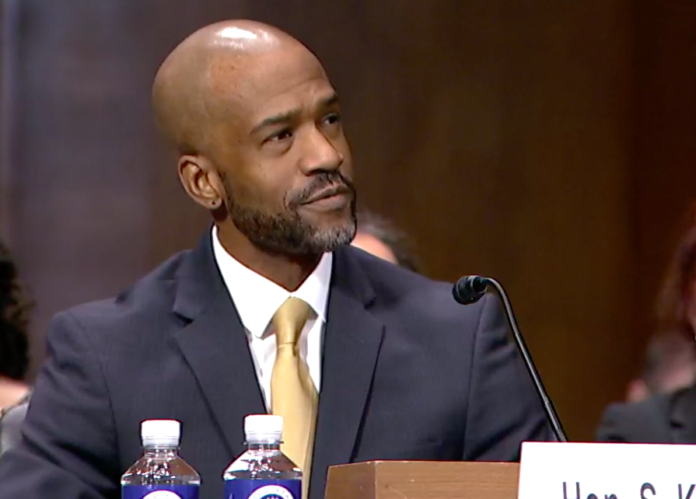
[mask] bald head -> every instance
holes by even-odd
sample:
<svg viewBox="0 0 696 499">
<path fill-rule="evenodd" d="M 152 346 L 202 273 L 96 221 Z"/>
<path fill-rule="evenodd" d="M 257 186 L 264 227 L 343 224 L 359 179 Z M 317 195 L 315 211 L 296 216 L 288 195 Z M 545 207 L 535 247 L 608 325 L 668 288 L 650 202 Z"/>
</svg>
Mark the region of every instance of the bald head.
<svg viewBox="0 0 696 499">
<path fill-rule="evenodd" d="M 232 20 L 209 25 L 195 32 L 178 45 L 166 59 L 157 72 L 153 87 L 153 106 L 157 123 L 171 142 L 183 154 L 191 154 L 199 152 L 211 138 L 209 127 L 217 119 L 223 118 L 229 120 L 234 118 L 234 101 L 244 99 L 245 93 L 265 64 L 273 64 L 274 60 L 291 57 L 303 57 L 317 60 L 306 47 L 286 33 L 276 28 L 259 22 L 244 20 Z M 226 106 L 220 106 L 220 99 L 226 99 Z"/>
</svg>

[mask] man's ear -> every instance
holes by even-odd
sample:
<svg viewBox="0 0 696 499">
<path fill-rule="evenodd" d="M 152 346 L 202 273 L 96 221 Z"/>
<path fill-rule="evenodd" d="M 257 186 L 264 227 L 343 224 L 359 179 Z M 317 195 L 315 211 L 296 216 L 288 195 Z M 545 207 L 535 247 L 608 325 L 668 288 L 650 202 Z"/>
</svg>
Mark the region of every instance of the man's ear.
<svg viewBox="0 0 696 499">
<path fill-rule="evenodd" d="M 186 192 L 192 199 L 205 208 L 211 210 L 215 210 L 221 207 L 224 202 L 224 192 L 221 180 L 216 169 L 209 160 L 197 155 L 184 155 L 179 158 L 178 165 L 178 172 L 180 180 Z"/>
</svg>

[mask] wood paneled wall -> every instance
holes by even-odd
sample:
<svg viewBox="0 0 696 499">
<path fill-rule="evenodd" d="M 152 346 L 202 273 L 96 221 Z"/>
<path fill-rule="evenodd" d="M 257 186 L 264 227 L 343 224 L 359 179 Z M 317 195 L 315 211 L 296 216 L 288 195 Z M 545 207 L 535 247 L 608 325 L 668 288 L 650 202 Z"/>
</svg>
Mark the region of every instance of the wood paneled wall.
<svg viewBox="0 0 696 499">
<path fill-rule="evenodd" d="M 320 56 L 342 97 L 357 165 L 361 204 L 389 216 L 414 237 L 428 274 L 449 281 L 469 272 L 497 276 L 508 287 L 534 355 L 572 438 L 590 439 L 604 404 L 618 397 L 640 363 L 651 297 L 641 289 L 657 280 L 668 246 L 662 243 L 692 190 L 681 179 L 694 157 L 694 75 L 692 62 L 696 43 L 683 12 L 669 11 L 669 2 L 594 0 L 579 2 L 476 0 L 402 1 L 232 0 L 129 1 L 5 0 L 17 29 L 12 39 L 11 90 L 3 93 L 5 120 L 1 185 L 4 236 L 13 248 L 38 304 L 34 325 L 36 360 L 42 357 L 45 328 L 51 314 L 72 304 L 113 294 L 178 249 L 193 246 L 207 219 L 184 197 L 175 177 L 173 158 L 163 149 L 149 113 L 149 86 L 159 62 L 178 41 L 199 26 L 225 18 L 248 17 L 276 24 L 302 39 Z"/>
<path fill-rule="evenodd" d="M 632 115 L 634 136 L 631 149 L 634 240 L 636 251 L 636 294 L 633 306 L 636 330 L 643 332 L 653 327 L 655 289 L 661 284 L 664 268 L 678 239 L 683 214 L 696 199 L 696 63 L 696 29 L 696 2 L 685 0 L 642 0 L 637 3 L 634 14 L 635 32 L 634 61 L 635 103 Z"/>
</svg>

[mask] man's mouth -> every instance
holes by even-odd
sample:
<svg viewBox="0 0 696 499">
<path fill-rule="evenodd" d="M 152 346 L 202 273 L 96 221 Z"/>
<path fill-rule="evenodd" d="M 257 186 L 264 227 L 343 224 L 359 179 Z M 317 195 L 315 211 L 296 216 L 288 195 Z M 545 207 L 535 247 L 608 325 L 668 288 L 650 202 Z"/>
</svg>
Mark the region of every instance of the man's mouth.
<svg viewBox="0 0 696 499">
<path fill-rule="evenodd" d="M 351 194 L 351 190 L 347 186 L 343 185 L 339 185 L 323 189 L 319 192 L 314 194 L 302 203 L 303 205 L 310 204 L 327 199 L 340 196 L 341 197 L 346 197 Z"/>
</svg>

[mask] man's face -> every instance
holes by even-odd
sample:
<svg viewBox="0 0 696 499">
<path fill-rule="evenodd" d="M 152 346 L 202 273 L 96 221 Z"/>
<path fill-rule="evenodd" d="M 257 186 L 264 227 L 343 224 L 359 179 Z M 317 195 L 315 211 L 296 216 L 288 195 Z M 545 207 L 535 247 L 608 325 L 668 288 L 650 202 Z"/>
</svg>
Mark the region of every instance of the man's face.
<svg viewBox="0 0 696 499">
<path fill-rule="evenodd" d="M 217 121 L 212 157 L 225 187 L 226 207 L 234 224 L 252 243 L 264 250 L 284 255 L 301 255 L 323 253 L 350 242 L 355 234 L 355 191 L 352 181 L 352 163 L 350 149 L 343 131 L 338 97 L 319 64 L 311 54 L 297 51 L 291 53 L 262 55 L 249 70 L 248 77 L 230 89 L 220 88 L 233 103 L 229 110 L 215 111 L 222 118 Z"/>
</svg>

